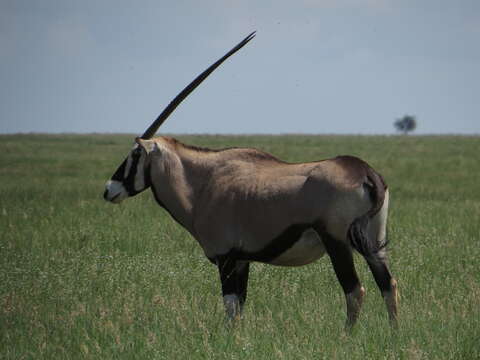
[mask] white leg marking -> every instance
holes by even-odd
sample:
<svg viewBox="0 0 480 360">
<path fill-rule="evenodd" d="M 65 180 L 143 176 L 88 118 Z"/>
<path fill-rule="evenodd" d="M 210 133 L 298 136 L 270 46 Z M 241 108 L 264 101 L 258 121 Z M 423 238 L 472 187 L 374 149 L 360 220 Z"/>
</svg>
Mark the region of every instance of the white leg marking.
<svg viewBox="0 0 480 360">
<path fill-rule="evenodd" d="M 365 290 L 362 286 L 358 287 L 350 293 L 346 294 L 347 312 L 347 321 L 345 327 L 348 329 L 354 325 L 358 318 L 363 301 L 363 299 L 365 294 Z"/>
<path fill-rule="evenodd" d="M 225 308 L 227 316 L 230 319 L 235 319 L 235 318 L 240 316 L 240 302 L 238 296 L 235 294 L 228 294 L 223 297 L 223 299 Z"/>
<path fill-rule="evenodd" d="M 397 284 L 396 280 L 392 278 L 391 282 L 391 286 L 392 290 L 390 291 L 383 292 L 382 294 L 384 298 L 388 312 L 390 321 L 393 327 L 397 327 L 398 326 L 397 319 L 398 313 L 397 315 L 398 307 L 398 298 L 399 294 L 398 293 Z"/>
</svg>

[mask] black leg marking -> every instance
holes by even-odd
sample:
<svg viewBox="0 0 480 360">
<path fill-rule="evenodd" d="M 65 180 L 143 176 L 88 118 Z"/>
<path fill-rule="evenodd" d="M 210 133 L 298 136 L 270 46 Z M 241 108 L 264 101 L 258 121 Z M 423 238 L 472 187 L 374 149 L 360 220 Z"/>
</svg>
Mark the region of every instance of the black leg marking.
<svg viewBox="0 0 480 360">
<path fill-rule="evenodd" d="M 386 304 L 391 324 L 394 328 L 398 328 L 397 319 L 398 297 L 397 282 L 392 276 L 389 269 L 385 259 L 378 258 L 374 260 L 367 260 L 368 265 L 381 292 Z"/>
<path fill-rule="evenodd" d="M 222 256 L 217 258 L 217 262 L 222 286 L 222 293 L 227 314 L 228 317 L 232 319 L 240 315 L 244 304 L 246 300 L 249 270 L 249 262 L 238 261 L 231 257 L 227 256 Z"/>
<path fill-rule="evenodd" d="M 382 260 L 375 261 L 373 260 L 367 260 L 368 265 L 373 275 L 377 285 L 382 293 L 392 290 L 392 276 L 386 263 Z"/>
<path fill-rule="evenodd" d="M 217 265 L 219 270 L 221 283 L 222 287 L 222 295 L 224 296 L 230 294 L 237 294 L 237 282 L 236 265 L 236 261 L 229 257 L 222 257 L 217 257 Z"/>
<path fill-rule="evenodd" d="M 242 308 L 246 300 L 249 274 L 249 269 L 250 263 L 248 262 L 237 262 L 237 292 L 239 296 L 240 300 L 240 304 L 241 308 Z"/>
</svg>

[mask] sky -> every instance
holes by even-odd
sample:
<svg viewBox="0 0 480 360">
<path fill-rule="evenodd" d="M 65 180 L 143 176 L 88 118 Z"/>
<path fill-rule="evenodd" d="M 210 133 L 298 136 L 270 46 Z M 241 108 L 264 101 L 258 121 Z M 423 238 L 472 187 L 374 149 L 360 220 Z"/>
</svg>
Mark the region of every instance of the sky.
<svg viewBox="0 0 480 360">
<path fill-rule="evenodd" d="M 193 133 L 236 134 L 266 133 L 361 134 L 394 134 L 394 120 L 408 114 L 417 117 L 417 134 L 480 134 L 480 2 L 476 0 L 289 0 L 151 0 L 0 0 L 0 133 L 124 133 L 141 134 L 171 100 L 197 75 L 251 32 L 257 31 L 256 37 L 221 66 L 183 102 L 159 130 L 164 133 Z"/>
</svg>

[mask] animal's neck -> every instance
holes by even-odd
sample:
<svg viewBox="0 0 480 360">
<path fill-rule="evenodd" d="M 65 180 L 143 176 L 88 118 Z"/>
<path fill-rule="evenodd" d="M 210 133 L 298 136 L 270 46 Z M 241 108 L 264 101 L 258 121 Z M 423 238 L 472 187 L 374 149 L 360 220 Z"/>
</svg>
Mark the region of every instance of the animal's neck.
<svg viewBox="0 0 480 360">
<path fill-rule="evenodd" d="M 158 158 L 153 159 L 150 167 L 151 187 L 157 202 L 168 211 L 173 218 L 193 234 L 194 233 L 193 224 L 193 215 L 194 189 L 190 186 L 186 177 L 186 173 L 181 160 L 176 154 L 163 154 Z"/>
<path fill-rule="evenodd" d="M 186 228 L 190 233 L 194 234 L 193 222 L 195 201 L 201 196 L 202 190 L 210 178 L 212 163 L 211 154 L 199 152 L 182 146 L 182 144 L 176 142 L 175 147 L 169 151 L 165 151 L 158 157 L 153 157 L 151 161 L 150 168 L 151 187 L 156 199 L 158 203 L 168 211 L 174 219 Z"/>
<path fill-rule="evenodd" d="M 187 152 L 185 153 L 180 153 L 180 159 L 182 166 L 185 181 L 196 195 L 200 193 L 209 180 L 213 169 L 215 165 L 215 162 L 212 158 L 213 155 L 209 153 L 203 153 Z"/>
</svg>

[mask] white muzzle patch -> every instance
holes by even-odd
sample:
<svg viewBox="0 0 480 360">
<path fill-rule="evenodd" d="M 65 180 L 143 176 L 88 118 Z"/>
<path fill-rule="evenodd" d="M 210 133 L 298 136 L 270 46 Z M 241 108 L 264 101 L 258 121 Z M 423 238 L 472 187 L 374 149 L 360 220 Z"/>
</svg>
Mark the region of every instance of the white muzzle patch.
<svg viewBox="0 0 480 360">
<path fill-rule="evenodd" d="M 118 204 L 119 203 L 123 200 L 128 197 L 128 194 L 125 188 L 121 182 L 113 180 L 109 180 L 106 184 L 106 189 L 104 195 L 104 199 L 107 201 Z"/>
</svg>

